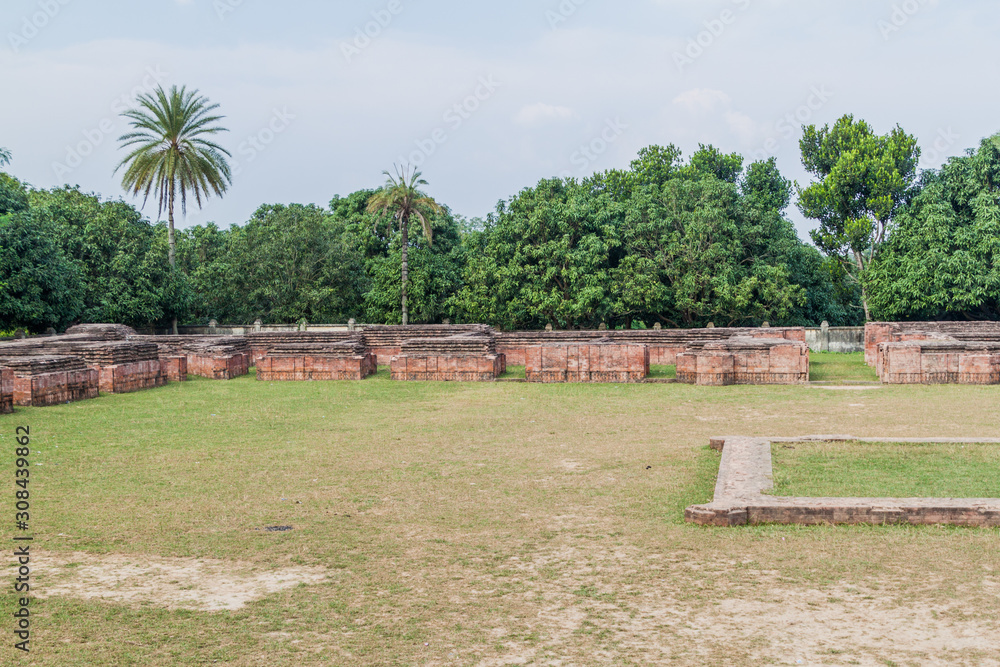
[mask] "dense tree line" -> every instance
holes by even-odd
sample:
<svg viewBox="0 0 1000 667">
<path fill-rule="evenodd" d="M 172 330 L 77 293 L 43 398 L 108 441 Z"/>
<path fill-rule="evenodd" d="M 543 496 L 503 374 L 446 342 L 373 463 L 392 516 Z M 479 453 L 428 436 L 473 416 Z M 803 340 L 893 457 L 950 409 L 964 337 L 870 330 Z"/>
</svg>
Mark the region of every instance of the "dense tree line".
<svg viewBox="0 0 1000 667">
<path fill-rule="evenodd" d="M 467 221 L 444 207 L 429 214 L 427 228 L 416 218 L 408 219 L 408 306 L 410 322 L 485 322 L 504 328 L 622 327 L 732 325 L 862 324 L 865 300 L 873 318 L 1000 318 L 1000 138 L 985 140 L 980 148 L 916 179 L 910 161 L 920 152 L 901 130 L 881 138 L 848 117 L 832 128 L 806 128 L 802 153 L 818 180 L 799 194 L 799 208 L 820 220 L 815 246 L 801 242 L 786 214 L 795 186 L 780 174 L 773 159 L 746 165 L 741 156 L 703 145 L 686 160 L 675 146 L 644 148 L 630 167 L 585 178 L 544 180 L 499 203 L 487 219 Z M 170 268 L 167 224 L 151 224 L 133 205 L 104 200 L 76 189 L 34 190 L 0 171 L 0 330 L 62 328 L 79 321 L 112 321 L 141 326 L 208 322 L 342 322 L 348 319 L 376 323 L 400 323 L 402 234 L 371 206 L 376 189 L 336 197 L 327 205 L 262 205 L 246 223 L 223 229 L 211 224 L 176 231 L 176 268 Z M 865 169 L 876 176 L 858 181 Z"/>
</svg>

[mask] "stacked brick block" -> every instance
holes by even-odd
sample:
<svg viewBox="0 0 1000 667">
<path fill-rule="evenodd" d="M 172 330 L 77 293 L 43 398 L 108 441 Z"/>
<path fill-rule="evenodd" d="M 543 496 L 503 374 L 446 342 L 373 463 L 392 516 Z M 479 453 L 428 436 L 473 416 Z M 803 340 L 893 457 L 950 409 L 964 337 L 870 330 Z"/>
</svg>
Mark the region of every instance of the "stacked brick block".
<svg viewBox="0 0 1000 667">
<path fill-rule="evenodd" d="M 793 384 L 807 383 L 809 377 L 809 350 L 805 343 L 778 338 L 756 338 L 737 336 L 726 341 L 709 343 L 679 355 L 677 361 L 677 377 L 680 382 L 708 386 Z"/>
<path fill-rule="evenodd" d="M 157 344 L 160 360 L 175 368 L 178 362 L 170 360 L 176 357 L 185 357 L 185 380 L 187 373 L 211 379 L 230 380 L 247 374 L 252 361 L 251 346 L 246 338 L 234 336 L 135 336 L 133 340 Z"/>
<path fill-rule="evenodd" d="M 4 384 L 10 383 L 13 405 L 25 407 L 43 407 L 98 397 L 100 379 L 98 370 L 87 366 L 81 358 L 69 356 L 26 356 L 16 357 L 0 358 L 0 368 L 3 368 Z"/>
<path fill-rule="evenodd" d="M 7 368 L 0 366 L 0 414 L 8 414 L 13 412 L 14 406 L 14 373 L 12 369 Z"/>
<path fill-rule="evenodd" d="M 336 343 L 316 344 L 303 343 L 278 345 L 257 362 L 257 380 L 262 381 L 321 381 L 362 380 L 377 371 L 376 356 L 369 351 L 360 339 L 355 340 Z"/>
<path fill-rule="evenodd" d="M 865 328 L 865 357 L 867 365 L 875 367 L 878 362 L 878 348 L 881 343 L 934 340 L 954 340 L 959 341 L 993 343 L 1000 342 L 1000 322 L 876 322 L 867 324 Z"/>
<path fill-rule="evenodd" d="M 884 343 L 878 345 L 876 368 L 880 378 L 885 384 L 960 384 L 991 385 L 1000 384 L 1000 343 L 979 343 L 942 339 L 925 340 Z"/>
<path fill-rule="evenodd" d="M 361 339 L 361 333 L 352 331 L 328 331 L 324 332 L 257 332 L 247 334 L 246 339 L 248 343 L 251 357 L 250 361 L 251 365 L 255 365 L 270 352 L 281 346 L 305 344 L 314 345 L 325 345 L 355 341 Z"/>
<path fill-rule="evenodd" d="M 805 328 L 716 328 L 712 329 L 658 330 L 570 331 L 532 331 L 500 332 L 496 334 L 499 353 L 506 355 L 508 365 L 526 365 L 526 352 L 528 348 L 547 345 L 589 344 L 606 339 L 620 345 L 640 345 L 648 347 L 651 365 L 673 365 L 677 363 L 677 356 L 693 348 L 697 348 L 709 343 L 726 340 L 734 336 L 774 338 L 782 338 L 797 342 L 805 342 Z"/>
<path fill-rule="evenodd" d="M 529 347 L 524 351 L 526 376 L 528 382 L 553 383 L 567 382 L 576 383 L 630 383 L 641 382 L 649 375 L 650 357 L 649 349 L 642 345 L 617 344 L 609 338 L 584 344 L 551 344 Z"/>
<path fill-rule="evenodd" d="M 451 338 L 457 336 L 485 336 L 491 338 L 495 338 L 496 331 L 487 325 L 422 325 L 390 326 L 369 326 L 364 329 L 363 334 L 366 343 L 371 351 L 376 354 L 380 365 L 391 364 L 392 358 L 403 354 L 403 346 L 406 341 L 413 340 L 426 340 Z"/>
<path fill-rule="evenodd" d="M 456 336 L 405 340 L 401 342 L 399 354 L 390 360 L 391 375 L 393 380 L 412 381 L 493 381 L 507 369 L 504 355 L 497 353 L 495 339 L 488 335 L 458 335 Z"/>
</svg>

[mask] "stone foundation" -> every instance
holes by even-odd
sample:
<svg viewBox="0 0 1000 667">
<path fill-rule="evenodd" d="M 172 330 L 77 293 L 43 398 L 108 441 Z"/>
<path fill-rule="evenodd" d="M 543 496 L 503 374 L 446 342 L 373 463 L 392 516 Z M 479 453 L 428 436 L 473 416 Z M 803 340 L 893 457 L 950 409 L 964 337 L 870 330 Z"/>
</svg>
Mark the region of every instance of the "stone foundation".
<svg viewBox="0 0 1000 667">
<path fill-rule="evenodd" d="M 360 381 L 377 371 L 377 363 L 375 355 L 370 353 L 365 355 L 345 357 L 302 355 L 267 355 L 257 362 L 257 381 L 336 381 L 351 380 Z"/>
<path fill-rule="evenodd" d="M 707 386 L 795 384 L 806 383 L 809 379 L 809 351 L 805 343 L 783 339 L 736 337 L 727 341 L 706 344 L 701 349 L 688 351 L 677 357 L 677 378 L 679 382 Z"/>
<path fill-rule="evenodd" d="M 851 441 L 864 440 L 850 436 L 812 436 L 804 438 L 756 438 L 740 437 L 712 438 L 712 447 L 722 452 L 713 502 L 689 507 L 685 511 L 685 521 L 708 526 L 735 526 L 759 524 L 876 524 L 951 525 L 985 528 L 1000 527 L 1000 499 L 880 498 L 796 498 L 764 495 L 773 488 L 771 445 L 778 442 L 789 443 L 808 441 Z M 942 439 L 923 440 L 874 438 L 868 440 L 882 442 L 940 443 L 961 442 L 976 443 L 989 442 L 1000 444 L 1000 440 Z"/>
<path fill-rule="evenodd" d="M 14 408 L 14 373 L 11 369 L 0 367 L 0 414 L 8 414 L 13 412 Z"/>
<path fill-rule="evenodd" d="M 101 392 L 113 394 L 129 393 L 166 385 L 168 380 L 167 375 L 161 366 L 161 362 L 158 360 L 146 361 L 111 366 L 99 367 L 99 387 Z"/>
<path fill-rule="evenodd" d="M 451 381 L 474 382 L 491 382 L 504 373 L 506 365 L 503 355 L 498 354 L 482 356 L 454 356 L 445 354 L 434 356 L 396 356 L 390 362 L 392 380 L 401 381 Z"/>
<path fill-rule="evenodd" d="M 649 375 L 650 353 L 646 346 L 594 342 L 593 344 L 569 345 L 545 345 L 526 348 L 525 353 L 526 378 L 528 382 L 551 383 L 640 383 Z"/>
</svg>

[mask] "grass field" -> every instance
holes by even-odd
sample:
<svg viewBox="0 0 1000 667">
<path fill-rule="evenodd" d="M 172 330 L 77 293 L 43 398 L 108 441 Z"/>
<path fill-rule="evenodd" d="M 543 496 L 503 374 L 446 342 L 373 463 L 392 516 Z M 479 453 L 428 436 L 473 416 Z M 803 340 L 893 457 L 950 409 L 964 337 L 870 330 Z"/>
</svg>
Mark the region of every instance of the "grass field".
<svg viewBox="0 0 1000 667">
<path fill-rule="evenodd" d="M 994 444 L 915 444 L 856 442 L 804 442 L 784 445 L 772 444 L 775 487 L 773 495 L 804 497 L 875 497 L 1000 498 L 1000 447 Z"/>
<path fill-rule="evenodd" d="M 360 383 L 261 383 L 249 378 L 228 382 L 202 380 L 0 417 L 0 468 L 13 479 L 13 433 L 19 424 L 32 427 L 32 512 L 37 600 L 33 604 L 33 665 L 724 665 L 801 664 L 996 665 L 1000 649 L 1000 531 L 901 527 L 772 527 L 709 529 L 684 524 L 683 508 L 711 499 L 719 458 L 707 446 L 709 436 L 849 433 L 862 437 L 1000 437 L 1000 387 L 908 386 L 838 390 L 813 387 L 699 387 L 673 384 L 597 385 L 394 383 L 384 373 Z M 5 585 L 0 616 L 9 619 L 15 600 Z M 2 656 L 13 655 L 8 627 Z M 2 523 L 8 545 L 12 515 Z"/>
<path fill-rule="evenodd" d="M 877 382 L 878 378 L 875 370 L 865 364 L 864 353 L 849 354 L 819 353 L 812 352 L 810 356 L 810 380 L 816 382 Z"/>
</svg>

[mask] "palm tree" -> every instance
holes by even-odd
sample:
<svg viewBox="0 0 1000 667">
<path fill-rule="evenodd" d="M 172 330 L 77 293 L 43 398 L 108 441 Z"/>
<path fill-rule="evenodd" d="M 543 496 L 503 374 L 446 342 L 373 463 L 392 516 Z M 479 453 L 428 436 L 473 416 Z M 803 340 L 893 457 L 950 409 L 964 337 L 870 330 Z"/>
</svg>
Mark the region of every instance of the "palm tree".
<svg viewBox="0 0 1000 667">
<path fill-rule="evenodd" d="M 176 269 L 176 252 L 174 214 L 176 197 L 179 192 L 182 212 L 185 216 L 188 196 L 193 195 L 198 206 L 213 194 L 221 196 L 232 182 L 232 173 L 226 158 L 232 156 L 227 150 L 210 140 L 210 136 L 229 130 L 215 124 L 224 117 L 212 114 L 220 105 L 211 103 L 196 90 L 189 91 L 184 87 L 173 86 L 168 93 L 160 86 L 152 93 L 139 96 L 137 107 L 121 114 L 130 121 L 132 131 L 120 137 L 121 147 L 131 151 L 116 167 L 116 172 L 124 167 L 123 187 L 134 196 L 144 194 L 143 208 L 151 193 L 158 198 L 158 216 L 166 210 L 168 214 L 168 260 L 171 268 Z M 177 333 L 177 317 L 173 321 L 173 331 Z"/>
<path fill-rule="evenodd" d="M 0 166 L 4 166 L 9 164 L 12 158 L 12 156 L 9 150 L 5 148 L 0 147 Z"/>
<path fill-rule="evenodd" d="M 433 234 L 429 219 L 432 214 L 440 213 L 444 210 L 434 199 L 424 194 L 419 188 L 428 184 L 421 177 L 421 173 L 415 170 L 410 174 L 407 167 L 396 167 L 396 176 L 387 171 L 382 172 L 387 178 L 386 184 L 369 198 L 367 212 L 382 215 L 391 214 L 389 228 L 391 234 L 394 220 L 401 231 L 402 256 L 401 261 L 402 285 L 402 294 L 401 301 L 403 326 L 408 325 L 407 293 L 408 271 L 408 229 L 411 216 L 420 220 L 425 235 L 432 246 Z"/>
</svg>

